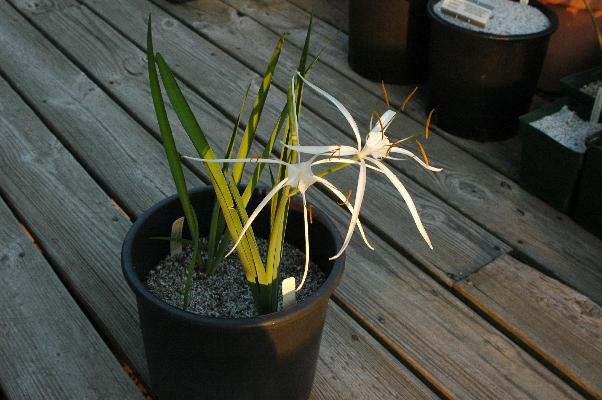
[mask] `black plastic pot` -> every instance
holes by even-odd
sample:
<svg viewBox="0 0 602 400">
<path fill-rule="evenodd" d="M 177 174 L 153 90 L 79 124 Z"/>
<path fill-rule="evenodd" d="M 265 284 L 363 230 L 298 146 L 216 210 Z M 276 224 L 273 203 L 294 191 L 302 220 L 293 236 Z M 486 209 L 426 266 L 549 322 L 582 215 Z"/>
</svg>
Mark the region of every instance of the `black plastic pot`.
<svg viewBox="0 0 602 400">
<path fill-rule="evenodd" d="M 595 99 L 595 96 L 591 96 L 581 91 L 581 87 L 591 82 L 602 80 L 602 67 L 598 67 L 593 69 L 570 75 L 561 79 L 561 85 L 565 93 L 569 98 L 569 102 L 571 109 L 575 111 L 582 119 L 589 120 Z"/>
<path fill-rule="evenodd" d="M 587 143 L 587 149 L 581 177 L 577 194 L 574 215 L 575 220 L 591 232 L 602 239 L 602 134 L 598 134 L 591 137 Z"/>
<path fill-rule="evenodd" d="M 516 134 L 518 125 L 518 117 L 528 111 L 536 86 L 550 37 L 557 27 L 557 17 L 549 8 L 533 1 L 530 4 L 542 11 L 549 19 L 550 25 L 546 30 L 536 33 L 524 35 L 496 35 L 469 30 L 450 23 L 434 12 L 434 5 L 440 0 L 430 0 L 427 8 L 431 23 L 430 42 L 428 60 L 429 70 L 430 106 L 435 109 L 436 125 L 455 135 L 482 141 L 506 139 Z"/>
<path fill-rule="evenodd" d="M 143 281 L 149 270 L 169 253 L 168 243 L 149 238 L 168 235 L 173 221 L 183 215 L 178 196 L 173 196 L 153 206 L 136 221 L 126 236 L 122 251 L 122 266 L 125 277 L 137 297 L 140 321 L 151 381 L 152 390 L 159 400 L 174 399 L 275 399 L 307 399 L 311 391 L 328 302 L 340 279 L 344 268 L 344 257 L 332 261 L 328 260 L 342 244 L 340 236 L 329 219 L 314 207 L 313 222 L 310 226 L 311 258 L 327 276 L 325 283 L 311 296 L 302 303 L 278 312 L 253 318 L 235 319 L 224 319 L 205 317 L 183 311 L 164 303 L 145 289 Z M 199 218 L 201 228 L 206 230 L 215 199 L 213 187 L 191 190 L 191 200 Z M 295 199 L 291 204 L 287 226 L 286 241 L 300 248 L 304 248 L 302 205 Z M 264 237 L 268 234 L 269 214 L 261 214 L 252 228 L 258 237 Z M 253 209 L 265 193 L 256 191 L 248 208 Z"/>
<path fill-rule="evenodd" d="M 560 211 L 567 213 L 571 210 L 578 181 L 580 176 L 584 158 L 584 153 L 579 153 L 564 146 L 530 124 L 560 110 L 568 102 L 568 98 L 561 98 L 532 112 L 520 117 L 520 130 L 523 137 L 520 180 L 523 187 Z"/>
<path fill-rule="evenodd" d="M 349 5 L 349 51 L 348 58 L 351 68 L 363 76 L 374 81 L 383 81 L 387 83 L 417 83 L 424 82 L 426 77 L 425 67 L 426 63 L 429 28 L 429 22 L 426 13 L 426 0 L 350 0 Z"/>
</svg>

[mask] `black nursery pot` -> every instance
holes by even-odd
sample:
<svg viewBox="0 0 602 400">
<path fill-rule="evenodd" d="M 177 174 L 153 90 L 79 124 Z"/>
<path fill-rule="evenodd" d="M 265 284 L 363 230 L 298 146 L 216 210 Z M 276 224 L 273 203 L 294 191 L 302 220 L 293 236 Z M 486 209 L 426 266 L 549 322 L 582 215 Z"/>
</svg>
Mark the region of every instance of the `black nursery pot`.
<svg viewBox="0 0 602 400">
<path fill-rule="evenodd" d="M 152 390 L 159 400 L 174 399 L 275 399 L 307 400 L 311 391 L 328 302 L 340 279 L 344 268 L 344 256 L 332 262 L 328 260 L 342 244 L 340 236 L 327 216 L 314 209 L 313 222 L 310 227 L 311 258 L 328 277 L 318 291 L 301 303 L 282 311 L 253 318 L 225 319 L 205 317 L 183 311 L 159 300 L 144 287 L 143 281 L 148 272 L 170 252 L 168 243 L 150 238 L 169 235 L 172 222 L 183 215 L 179 197 L 173 196 L 158 203 L 143 214 L 134 224 L 126 236 L 122 251 L 122 268 L 127 281 L 136 295 L 141 327 L 150 375 Z M 207 230 L 215 198 L 213 187 L 191 190 L 190 195 L 202 229 Z M 290 207 L 285 241 L 299 248 L 304 248 L 304 238 L 302 204 L 294 199 Z M 259 237 L 266 237 L 269 231 L 269 213 L 262 213 L 253 225 L 254 232 Z M 249 205 L 250 210 L 263 198 L 265 191 L 256 191 Z"/>
<path fill-rule="evenodd" d="M 425 81 L 426 77 L 425 67 L 426 63 L 429 28 L 429 22 L 426 13 L 426 0 L 351 0 L 349 4 L 349 47 L 348 60 L 352 69 L 361 75 L 373 81 L 383 81 L 387 83 L 419 83 Z"/>
<path fill-rule="evenodd" d="M 562 78 L 560 82 L 564 92 L 568 96 L 569 100 L 570 108 L 576 112 L 582 120 L 589 120 L 595 99 L 595 96 L 591 96 L 579 90 L 586 84 L 600 80 L 602 80 L 602 67 L 598 67 L 589 70 L 570 75 L 566 77 Z"/>
<path fill-rule="evenodd" d="M 518 125 L 518 117 L 528 111 L 542 67 L 550 36 L 558 27 L 557 17 L 549 8 L 533 1 L 530 4 L 543 12 L 550 21 L 550 26 L 542 32 L 524 35 L 496 35 L 470 30 L 451 24 L 435 13 L 434 6 L 440 0 L 430 0 L 427 8 L 431 23 L 431 28 L 428 60 L 430 99 L 431 107 L 435 109 L 436 122 L 438 126 L 454 135 L 482 141 L 503 140 L 516 134 Z"/>
</svg>

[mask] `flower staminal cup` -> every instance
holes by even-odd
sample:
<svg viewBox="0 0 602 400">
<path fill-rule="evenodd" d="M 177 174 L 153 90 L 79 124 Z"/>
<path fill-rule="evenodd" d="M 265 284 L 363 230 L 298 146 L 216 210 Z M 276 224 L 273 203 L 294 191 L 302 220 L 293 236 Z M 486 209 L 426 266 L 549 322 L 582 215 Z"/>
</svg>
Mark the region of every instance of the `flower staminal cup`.
<svg viewBox="0 0 602 400">
<path fill-rule="evenodd" d="M 287 176 L 276 184 L 258 205 L 249 217 L 231 250 L 225 256 L 230 256 L 240 243 L 245 233 L 263 209 L 278 192 L 286 186 L 298 190 L 302 197 L 304 214 L 305 254 L 305 261 L 303 278 L 296 289 L 298 292 L 303 286 L 307 276 L 310 258 L 309 249 L 309 235 L 307 203 L 305 194 L 309 187 L 318 182 L 320 183 L 336 196 L 347 208 L 352 215 L 356 214 L 355 208 L 347 200 L 346 196 L 328 180 L 313 173 L 311 166 L 328 163 L 348 163 L 348 160 L 338 158 L 338 157 L 315 161 L 321 153 L 316 153 L 307 161 L 302 161 L 299 156 L 299 162 L 291 164 L 277 159 L 252 158 L 230 159 L 206 159 L 184 156 L 186 159 L 208 163 L 255 163 L 276 164 L 286 166 Z M 297 143 L 299 143 L 299 134 L 296 108 L 294 100 L 292 104 L 293 110 L 293 130 L 297 136 Z M 361 223 L 356 221 L 363 240 L 369 248 L 373 249 L 366 237 Z M 295 78 L 293 77 L 290 89 L 295 94 Z M 286 146 L 291 148 L 300 146 Z"/>
<path fill-rule="evenodd" d="M 300 78 L 309 86 L 333 104 L 343 114 L 353 131 L 357 142 L 357 148 L 345 145 L 327 146 L 287 146 L 300 153 L 328 156 L 328 158 L 314 163 L 319 164 L 324 161 L 331 162 L 345 162 L 359 165 L 359 174 L 350 224 L 342 248 L 330 259 L 336 259 L 344 252 L 349 243 L 356 225 L 359 224 L 359 214 L 365 192 L 367 168 L 372 169 L 385 175 L 391 182 L 404 200 L 411 214 L 415 224 L 428 246 L 432 249 L 432 244 L 419 216 L 415 205 L 410 195 L 395 174 L 384 164 L 381 160 L 401 160 L 390 155 L 399 154 L 411 158 L 425 168 L 431 171 L 440 172 L 441 168 L 432 167 L 424 162 L 410 151 L 396 146 L 400 141 L 391 143 L 385 132 L 398 113 L 388 109 L 371 128 L 363 146 L 358 126 L 354 119 L 344 105 L 331 95 L 299 75 Z M 351 157 L 346 159 L 342 157 Z"/>
</svg>

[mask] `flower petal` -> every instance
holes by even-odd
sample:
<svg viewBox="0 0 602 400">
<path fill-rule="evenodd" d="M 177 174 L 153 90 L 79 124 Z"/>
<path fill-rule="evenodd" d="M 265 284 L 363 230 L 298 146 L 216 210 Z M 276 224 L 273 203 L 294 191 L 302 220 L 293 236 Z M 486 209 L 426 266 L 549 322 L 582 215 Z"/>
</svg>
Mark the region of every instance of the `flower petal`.
<svg viewBox="0 0 602 400">
<path fill-rule="evenodd" d="M 371 128 L 370 133 L 384 133 L 390 125 L 393 120 L 397 115 L 397 112 L 392 110 L 387 110 L 380 118 Z"/>
<path fill-rule="evenodd" d="M 295 290 L 297 292 L 302 288 L 305 282 L 308 272 L 310 255 L 309 252 L 309 242 L 308 225 L 307 208 L 306 195 L 302 192 L 303 207 L 304 223 L 305 247 L 305 258 L 304 273 L 301 282 Z"/>
<path fill-rule="evenodd" d="M 285 147 L 297 151 L 301 153 L 319 155 L 328 155 L 330 154 L 334 157 L 353 155 L 357 154 L 358 150 L 350 146 L 341 145 L 321 146 L 300 146 L 290 145 L 282 143 Z"/>
<path fill-rule="evenodd" d="M 287 163 L 277 159 L 250 158 L 225 159 L 205 159 L 186 156 L 181 156 L 184 158 L 192 161 L 196 161 L 208 163 L 267 163 L 284 165 L 288 165 Z"/>
<path fill-rule="evenodd" d="M 413 159 L 417 162 L 423 167 L 431 171 L 438 172 L 442 171 L 442 168 L 435 167 L 428 165 L 421 159 L 415 155 L 410 151 L 402 148 L 396 147 L 391 147 L 389 151 L 391 153 L 402 154 L 412 158 Z M 395 158 L 389 157 L 386 158 L 389 159 L 395 160 Z"/>
<path fill-rule="evenodd" d="M 383 163 L 380 161 L 370 158 L 369 160 L 373 163 L 386 175 L 396 188 L 399 192 L 404 200 L 414 220 L 415 225 L 430 248 L 433 249 L 432 244 L 419 216 L 415 205 L 410 195 L 404 186 L 394 173 Z"/>
<path fill-rule="evenodd" d="M 352 213 L 351 218 L 350 224 L 342 247 L 336 255 L 330 257 L 330 261 L 331 260 L 338 258 L 345 250 L 349 243 L 355 227 L 359 219 L 359 214 L 361 207 L 365 190 L 366 180 L 366 164 L 362 159 L 360 162 L 360 170 L 358 179 L 358 183 L 355 196 L 354 208 Z"/>
<path fill-rule="evenodd" d="M 316 176 L 315 178 L 317 182 L 320 182 L 338 197 L 340 201 L 344 202 L 344 203 L 350 212 L 353 213 L 354 208 L 348 201 L 345 195 L 329 181 L 321 177 Z M 362 226 L 361 221 L 358 220 L 357 225 L 363 240 L 369 249 L 374 250 L 374 248 L 368 241 Z"/>
<path fill-rule="evenodd" d="M 357 143 L 357 149 L 360 150 L 362 146 L 361 143 L 361 138 L 358 126 L 357 124 L 346 107 L 335 98 L 320 88 L 308 81 L 304 78 L 297 71 L 297 73 L 306 84 L 315 90 L 324 97 L 336 106 L 346 119 L 351 127 L 356 137 Z"/>
<path fill-rule="evenodd" d="M 247 230 L 251 225 L 254 220 L 261 211 L 265 206 L 271 199 L 281 188 L 285 186 L 288 181 L 288 178 L 285 178 L 277 184 L 264 198 L 255 209 L 248 219 L 235 243 L 230 251 L 226 255 L 225 257 L 229 257 L 233 252 L 236 248 L 242 239 Z"/>
</svg>

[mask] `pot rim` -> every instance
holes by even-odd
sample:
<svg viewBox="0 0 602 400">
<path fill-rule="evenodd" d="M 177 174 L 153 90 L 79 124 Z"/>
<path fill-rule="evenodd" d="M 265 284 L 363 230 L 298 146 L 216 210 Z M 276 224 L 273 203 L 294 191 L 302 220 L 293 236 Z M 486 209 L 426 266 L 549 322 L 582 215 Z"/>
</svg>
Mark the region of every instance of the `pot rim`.
<svg viewBox="0 0 602 400">
<path fill-rule="evenodd" d="M 468 35 L 483 39 L 487 39 L 499 41 L 505 41 L 509 42 L 535 39 L 551 35 L 558 29 L 558 19 L 555 13 L 546 5 L 540 3 L 536 0 L 532 0 L 529 4 L 542 12 L 547 17 L 551 24 L 545 29 L 541 31 L 528 34 L 510 35 L 502 35 L 483 32 L 471 30 L 451 23 L 444 19 L 434 11 L 434 5 L 444 0 L 429 0 L 427 6 L 428 16 L 433 20 L 453 30 L 462 32 Z"/>
<path fill-rule="evenodd" d="M 176 318 L 188 321 L 194 324 L 217 328 L 244 329 L 252 327 L 267 327 L 294 321 L 300 315 L 311 312 L 312 307 L 325 298 L 329 299 L 341 280 L 345 262 L 345 253 L 334 261 L 331 271 L 324 283 L 310 296 L 302 302 L 283 310 L 268 314 L 244 318 L 223 318 L 209 317 L 189 312 L 173 306 L 161 300 L 146 289 L 142 281 L 134 269 L 131 251 L 133 243 L 144 223 L 161 209 L 174 201 L 179 201 L 179 196 L 175 194 L 156 203 L 144 212 L 131 226 L 124 240 L 121 255 L 122 270 L 127 283 L 138 298 L 142 298 L 156 307 Z M 332 234 L 337 249 L 342 246 L 342 239 L 332 220 L 315 206 L 312 211 L 314 220 L 320 222 L 329 229 Z M 212 186 L 194 188 L 189 190 L 190 194 L 209 191 L 213 192 Z M 297 203 L 302 203 L 295 197 L 291 203 L 291 211 Z M 263 191 L 263 188 L 259 188 L 255 191 Z"/>
</svg>

